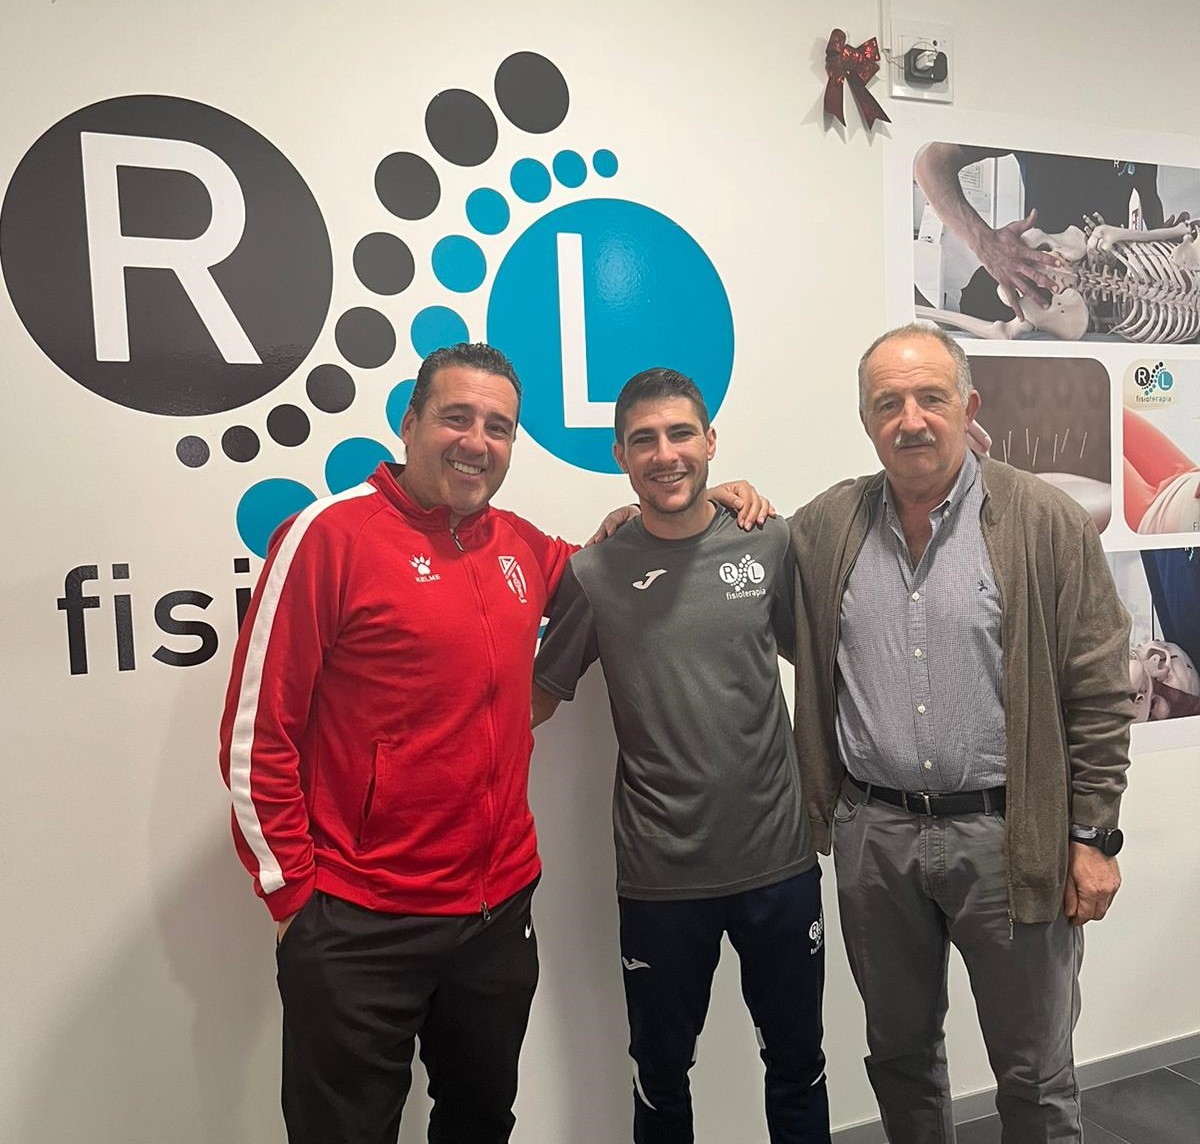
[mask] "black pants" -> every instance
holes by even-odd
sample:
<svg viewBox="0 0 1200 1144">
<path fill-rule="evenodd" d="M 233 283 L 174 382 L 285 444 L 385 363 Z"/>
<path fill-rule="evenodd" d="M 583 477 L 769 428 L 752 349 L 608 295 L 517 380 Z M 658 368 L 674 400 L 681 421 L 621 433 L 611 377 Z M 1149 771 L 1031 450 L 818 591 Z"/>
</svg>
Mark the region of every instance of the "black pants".
<svg viewBox="0 0 1200 1144">
<path fill-rule="evenodd" d="M 501 1144 L 509 1139 L 515 1120 L 511 1110 L 516 1094 L 518 1057 L 539 972 L 530 911 L 532 884 L 492 910 L 490 918 L 393 915 L 372 911 L 318 892 L 303 907 L 277 948 L 278 982 L 284 1010 L 282 1103 L 290 1144 L 395 1144 L 409 1087 L 415 1038 L 429 1077 L 429 1093 L 433 1101 L 428 1137 L 431 1144 Z"/>
<path fill-rule="evenodd" d="M 828 1144 L 830 1137 L 822 1039 L 821 1007 L 824 977 L 824 945 L 818 867 L 774 885 L 717 898 L 679 901 L 619 900 L 622 960 L 634 1066 L 634 1144 L 691 1144 L 694 1138 L 688 1072 L 695 1060 L 697 1043 L 706 1015 L 723 933 L 727 933 L 740 961 L 743 996 L 756 1027 L 765 1073 L 766 1116 L 771 1144 Z"/>
</svg>

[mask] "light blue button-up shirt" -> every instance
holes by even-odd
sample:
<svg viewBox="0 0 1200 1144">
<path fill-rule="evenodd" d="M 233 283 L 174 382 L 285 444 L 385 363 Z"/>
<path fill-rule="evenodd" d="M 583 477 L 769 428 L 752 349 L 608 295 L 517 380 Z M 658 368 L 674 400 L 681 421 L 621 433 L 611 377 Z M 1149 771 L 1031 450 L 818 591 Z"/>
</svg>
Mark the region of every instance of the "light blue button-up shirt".
<svg viewBox="0 0 1200 1144">
<path fill-rule="evenodd" d="M 978 463 L 970 451 L 946 500 L 931 512 L 932 538 L 914 569 L 901 525 L 891 503 L 886 480 L 871 506 L 872 523 L 842 597 L 837 662 L 838 741 L 843 763 L 858 780 L 904 790 L 938 792 L 972 790 L 1005 785 L 1006 738 L 1002 693 L 1001 603 L 980 525 L 983 492 Z"/>
</svg>

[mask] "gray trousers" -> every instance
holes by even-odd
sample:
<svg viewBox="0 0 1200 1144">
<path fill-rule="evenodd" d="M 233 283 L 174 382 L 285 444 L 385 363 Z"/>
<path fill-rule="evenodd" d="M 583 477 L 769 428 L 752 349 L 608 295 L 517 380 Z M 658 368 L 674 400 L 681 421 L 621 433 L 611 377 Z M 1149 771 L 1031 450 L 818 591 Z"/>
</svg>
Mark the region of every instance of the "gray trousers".
<svg viewBox="0 0 1200 1144">
<path fill-rule="evenodd" d="M 1083 949 L 1081 929 L 1070 926 L 1063 915 L 1048 924 L 1012 924 L 1008 913 L 1004 821 L 999 815 L 982 813 L 932 818 L 867 798 L 847 784 L 836 807 L 833 843 L 842 929 L 851 967 L 865 1005 L 869 1054 L 865 1062 L 890 1144 L 952 1144 L 955 1140 L 944 1039 L 949 945 L 952 941 L 964 958 L 997 1088 L 996 1104 L 1002 1123 L 1002 1144 L 1036 1144 L 1083 1140 L 1071 1035 L 1079 1013 L 1078 973 Z"/>
</svg>

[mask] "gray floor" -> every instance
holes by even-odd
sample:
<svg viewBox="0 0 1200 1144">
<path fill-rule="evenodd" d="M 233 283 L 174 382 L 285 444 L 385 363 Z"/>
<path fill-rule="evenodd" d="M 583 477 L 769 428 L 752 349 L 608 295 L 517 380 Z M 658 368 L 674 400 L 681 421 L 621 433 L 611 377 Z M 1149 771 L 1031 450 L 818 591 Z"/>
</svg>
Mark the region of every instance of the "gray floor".
<svg viewBox="0 0 1200 1144">
<path fill-rule="evenodd" d="M 1200 1057 L 1193 1060 L 1084 1090 L 1082 1098 L 1086 1144 L 1198 1144 L 1200 1140 Z M 957 1144 L 1000 1144 L 999 1118 L 994 1115 L 957 1126 Z"/>
</svg>

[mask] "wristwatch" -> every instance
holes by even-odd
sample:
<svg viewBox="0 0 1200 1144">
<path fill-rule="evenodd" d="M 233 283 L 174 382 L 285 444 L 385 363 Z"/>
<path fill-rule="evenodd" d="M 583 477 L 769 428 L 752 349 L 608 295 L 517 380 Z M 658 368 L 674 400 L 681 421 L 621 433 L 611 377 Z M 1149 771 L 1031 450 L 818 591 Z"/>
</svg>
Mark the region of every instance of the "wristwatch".
<svg viewBox="0 0 1200 1144">
<path fill-rule="evenodd" d="M 1121 851 L 1123 844 L 1123 832 L 1118 828 L 1108 829 L 1071 823 L 1069 834 L 1072 841 L 1095 847 L 1108 857 L 1114 857 Z"/>
</svg>

